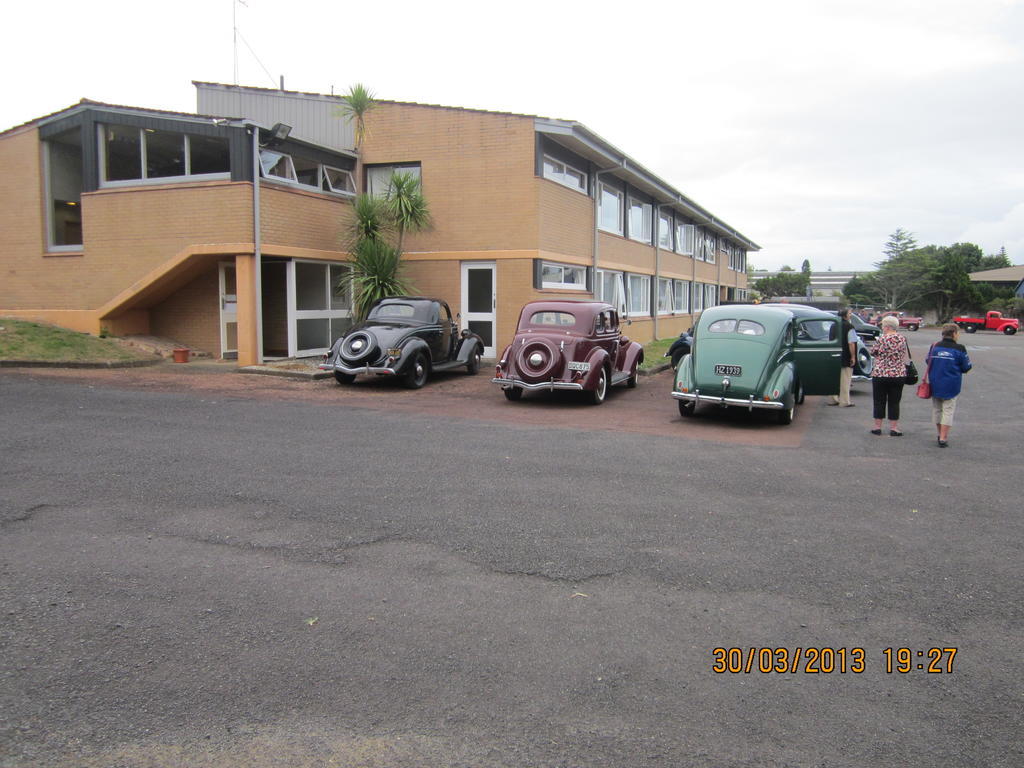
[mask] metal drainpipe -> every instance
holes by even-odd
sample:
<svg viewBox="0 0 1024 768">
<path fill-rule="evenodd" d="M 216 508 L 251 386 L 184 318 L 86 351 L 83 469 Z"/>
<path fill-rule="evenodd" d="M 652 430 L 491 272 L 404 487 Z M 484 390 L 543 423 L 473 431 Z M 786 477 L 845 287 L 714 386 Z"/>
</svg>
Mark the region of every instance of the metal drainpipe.
<svg viewBox="0 0 1024 768">
<path fill-rule="evenodd" d="M 255 306 L 257 365 L 262 364 L 263 360 L 262 289 L 261 260 L 261 228 L 260 205 L 260 174 L 259 151 L 259 127 L 253 125 L 253 205 L 254 237 Z"/>
</svg>

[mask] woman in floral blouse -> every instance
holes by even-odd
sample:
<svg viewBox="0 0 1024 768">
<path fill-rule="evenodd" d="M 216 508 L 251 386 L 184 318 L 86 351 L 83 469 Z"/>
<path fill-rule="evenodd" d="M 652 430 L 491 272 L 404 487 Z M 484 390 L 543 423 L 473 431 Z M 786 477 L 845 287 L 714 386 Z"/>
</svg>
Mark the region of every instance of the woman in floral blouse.
<svg viewBox="0 0 1024 768">
<path fill-rule="evenodd" d="M 891 436 L 902 436 L 903 432 L 899 429 L 900 405 L 906 374 L 906 361 L 910 357 L 906 339 L 897 332 L 899 325 L 898 319 L 890 315 L 881 320 L 882 333 L 871 350 L 875 359 L 872 375 L 874 429 L 870 430 L 872 434 L 881 435 L 883 418 L 888 414 Z"/>
</svg>

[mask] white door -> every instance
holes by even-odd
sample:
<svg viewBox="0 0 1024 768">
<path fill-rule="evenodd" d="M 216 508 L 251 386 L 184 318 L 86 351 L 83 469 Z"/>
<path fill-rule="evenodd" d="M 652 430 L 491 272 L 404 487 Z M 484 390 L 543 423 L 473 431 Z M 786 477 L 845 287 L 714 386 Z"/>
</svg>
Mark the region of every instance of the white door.
<svg viewBox="0 0 1024 768">
<path fill-rule="evenodd" d="M 494 262 L 463 262 L 461 268 L 461 327 L 479 335 L 484 341 L 483 357 L 492 358 L 496 357 L 495 342 L 496 320 L 496 268 Z"/>
<path fill-rule="evenodd" d="M 220 345 L 222 358 L 237 358 L 237 293 L 235 264 L 231 263 L 220 263 L 219 267 L 220 303 Z"/>
</svg>

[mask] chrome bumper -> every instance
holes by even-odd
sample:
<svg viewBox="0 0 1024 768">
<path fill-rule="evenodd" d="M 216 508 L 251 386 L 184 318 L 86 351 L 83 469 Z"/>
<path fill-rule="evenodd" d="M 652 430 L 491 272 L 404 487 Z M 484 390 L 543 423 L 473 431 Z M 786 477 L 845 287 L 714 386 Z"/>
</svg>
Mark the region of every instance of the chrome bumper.
<svg viewBox="0 0 1024 768">
<path fill-rule="evenodd" d="M 583 387 L 581 383 L 573 382 L 551 381 L 535 383 L 526 382 L 515 378 L 492 378 L 491 382 L 499 385 L 503 389 L 509 389 L 517 387 L 527 390 L 571 390 L 582 391 Z"/>
<path fill-rule="evenodd" d="M 341 363 L 319 363 L 318 369 L 329 371 L 336 371 L 352 375 L 366 374 L 389 375 L 396 375 L 395 369 L 390 367 L 378 367 L 368 366 L 348 367 Z"/>
<path fill-rule="evenodd" d="M 757 400 L 751 395 L 747 399 L 731 398 L 722 396 L 702 395 L 698 391 L 693 393 L 686 393 L 675 391 L 671 393 L 673 398 L 698 403 L 707 403 L 725 406 L 745 407 L 749 410 L 758 409 L 781 410 L 786 407 L 782 402 Z"/>
</svg>

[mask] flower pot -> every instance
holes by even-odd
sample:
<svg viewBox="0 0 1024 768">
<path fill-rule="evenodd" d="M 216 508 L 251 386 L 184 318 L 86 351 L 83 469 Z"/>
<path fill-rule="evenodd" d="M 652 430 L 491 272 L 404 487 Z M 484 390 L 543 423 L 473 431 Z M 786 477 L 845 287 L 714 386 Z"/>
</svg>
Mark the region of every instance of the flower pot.
<svg viewBox="0 0 1024 768">
<path fill-rule="evenodd" d="M 190 349 L 186 348 L 175 348 L 173 351 L 173 359 L 175 363 L 189 363 Z"/>
</svg>

